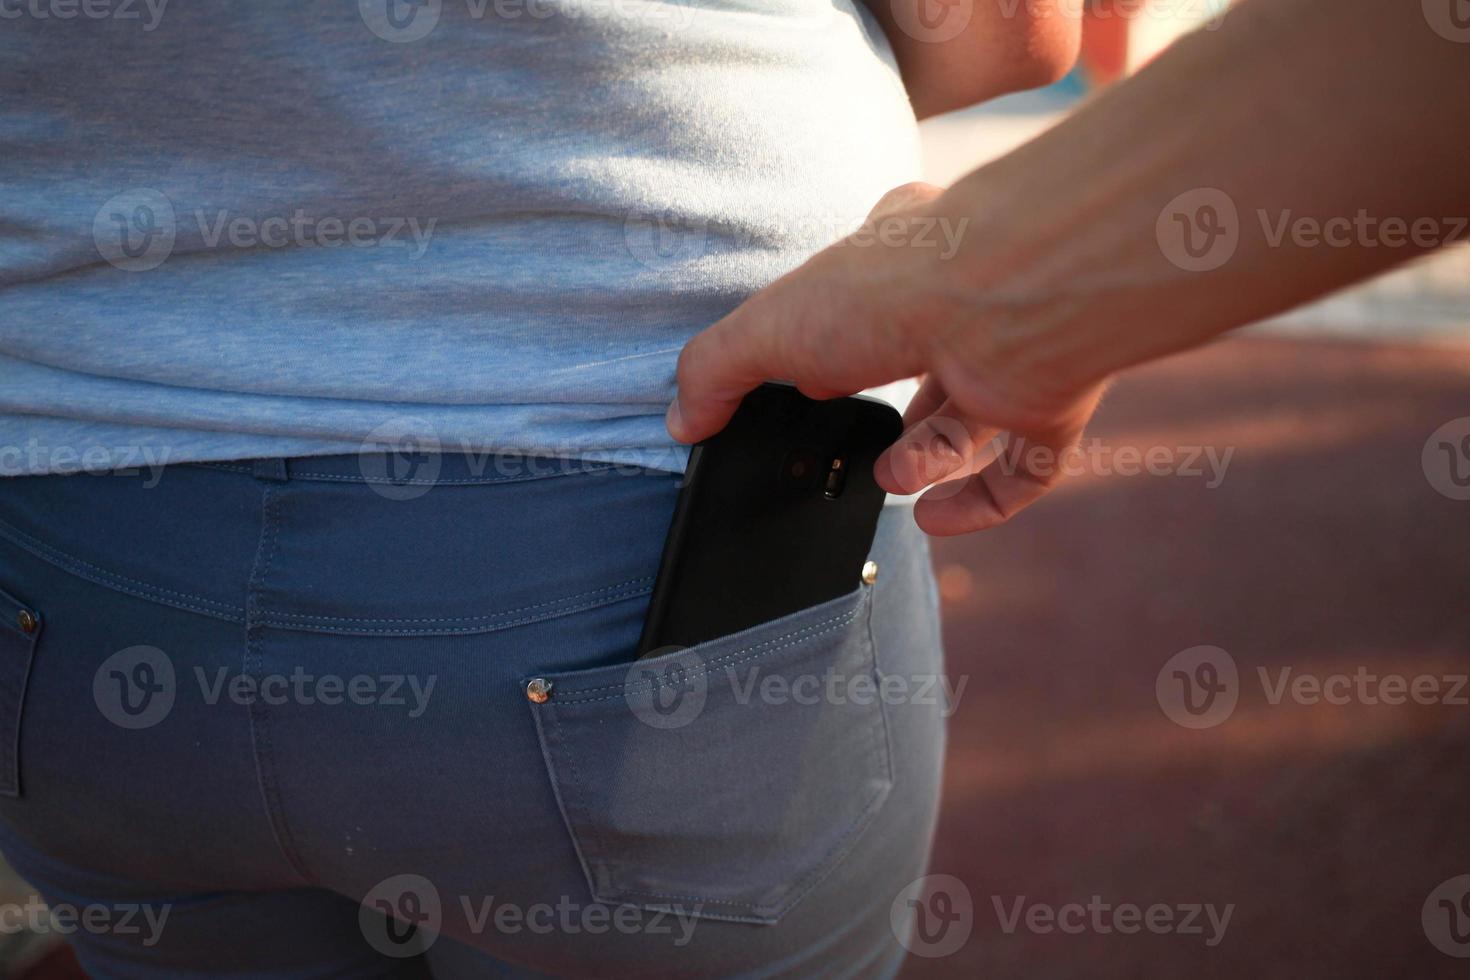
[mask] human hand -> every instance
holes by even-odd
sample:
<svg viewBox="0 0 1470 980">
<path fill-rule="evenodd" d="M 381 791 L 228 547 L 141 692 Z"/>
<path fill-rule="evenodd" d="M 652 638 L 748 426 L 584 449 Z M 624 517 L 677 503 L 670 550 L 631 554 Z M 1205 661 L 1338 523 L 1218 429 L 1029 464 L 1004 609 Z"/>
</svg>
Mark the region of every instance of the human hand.
<svg viewBox="0 0 1470 980">
<path fill-rule="evenodd" d="M 767 287 L 687 343 L 678 362 L 678 395 L 668 414 L 668 431 L 681 442 L 697 442 L 721 430 L 747 392 L 769 378 L 789 379 L 809 398 L 842 397 L 872 386 L 921 375 L 925 380 L 905 416 L 905 434 L 877 461 L 875 478 L 889 492 L 908 495 L 930 487 L 915 505 L 918 526 L 934 536 L 959 534 L 999 525 L 1048 492 L 1060 478 L 1060 458 L 1074 448 L 1102 393 L 1101 379 L 1077 384 L 1047 370 L 1048 356 L 1026 343 L 1033 326 L 1009 304 L 990 303 L 965 270 L 981 259 L 974 251 L 942 252 L 944 238 L 961 239 L 969 224 L 938 187 L 911 183 L 884 196 L 863 228 Z"/>
</svg>

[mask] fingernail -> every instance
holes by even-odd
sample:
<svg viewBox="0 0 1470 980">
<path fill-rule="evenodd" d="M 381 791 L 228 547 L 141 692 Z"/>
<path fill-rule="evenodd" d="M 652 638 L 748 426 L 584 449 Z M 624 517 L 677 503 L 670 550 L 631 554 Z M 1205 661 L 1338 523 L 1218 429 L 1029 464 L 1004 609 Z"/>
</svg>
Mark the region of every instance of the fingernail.
<svg viewBox="0 0 1470 980">
<path fill-rule="evenodd" d="M 666 412 L 666 427 L 672 436 L 678 441 L 683 441 L 683 424 L 682 413 L 677 395 Z"/>
</svg>

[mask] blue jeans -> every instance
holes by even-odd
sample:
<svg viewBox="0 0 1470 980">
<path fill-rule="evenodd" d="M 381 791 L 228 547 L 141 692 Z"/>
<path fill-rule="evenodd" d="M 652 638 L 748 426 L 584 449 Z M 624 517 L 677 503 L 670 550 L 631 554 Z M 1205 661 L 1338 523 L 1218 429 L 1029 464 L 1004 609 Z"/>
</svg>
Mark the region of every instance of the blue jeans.
<svg viewBox="0 0 1470 980">
<path fill-rule="evenodd" d="M 832 602 L 715 642 L 630 665 L 678 486 L 677 475 L 561 460 L 443 455 L 428 474 L 393 473 L 393 459 L 363 456 L 172 466 L 157 472 L 0 479 L 0 849 L 53 907 L 75 917 L 72 943 L 93 976 L 310 976 L 891 976 L 902 962 L 904 935 L 892 913 L 896 895 L 925 870 L 940 793 L 944 709 L 931 681 L 942 671 L 935 595 L 925 542 L 905 508 L 887 508 L 873 550 L 878 579 Z"/>
</svg>

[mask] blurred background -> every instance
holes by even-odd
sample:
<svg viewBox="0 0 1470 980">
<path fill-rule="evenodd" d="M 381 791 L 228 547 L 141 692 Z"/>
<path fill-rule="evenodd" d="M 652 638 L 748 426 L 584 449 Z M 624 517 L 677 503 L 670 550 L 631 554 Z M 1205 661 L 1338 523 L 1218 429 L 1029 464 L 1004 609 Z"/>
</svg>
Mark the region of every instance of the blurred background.
<svg viewBox="0 0 1470 980">
<path fill-rule="evenodd" d="M 1013 524 L 980 536 L 934 542 L 954 697 L 946 795 L 932 869 L 947 912 L 971 931 L 957 950 L 918 945 L 905 977 L 1463 977 L 1470 969 L 1470 879 L 1470 840 L 1463 830 L 1470 792 L 1463 776 L 1470 740 L 1470 610 L 1470 249 L 1456 248 L 1248 331 L 1126 376 L 1110 394 L 1088 434 L 1090 467 Z M 1054 124 L 1091 93 L 1134 71 L 1180 35 L 1222 14 L 1216 0 L 1096 0 L 1087 17 L 1082 64 L 1058 85 L 925 122 L 926 179 L 942 185 Z M 0 975 L 35 979 L 82 976 L 58 935 L 0 935 Z M 1122 933 L 1119 909 L 1169 907 L 1173 925 Z M 1109 909 L 1074 931 L 1046 923 L 1072 905 Z M 23 881 L 0 879 L 0 905 L 34 901 Z M 1134 472 L 1154 452 L 1161 472 Z M 1192 906 L 1198 933 L 1183 927 Z"/>
<path fill-rule="evenodd" d="M 1470 846 L 1461 823 L 1470 809 L 1470 711 L 1462 685 L 1470 666 L 1470 375 L 1470 250 L 1461 247 L 1121 379 L 1087 432 L 1098 464 L 1009 525 L 977 536 L 935 542 L 952 685 L 969 682 L 954 703 L 945 798 L 932 874 L 952 876 L 948 908 L 967 902 L 973 933 L 958 951 L 910 957 L 904 977 L 1446 977 L 1470 975 L 1470 878 Z M 1082 65 L 1061 84 L 924 123 L 928 179 L 943 184 L 1051 126 L 1091 92 L 1135 70 L 1182 33 L 1218 14 L 1223 4 L 1095 4 L 1087 18 Z M 1222 934 L 1199 912 L 1200 935 L 1176 928 L 1119 933 L 1117 908 L 1169 905 L 1179 926 L 1188 906 L 1234 907 Z M 1017 909 L 1060 911 L 1070 903 L 1112 907 L 1076 933 L 1016 918 Z M 1217 677 L 1221 697 L 1198 717 L 1183 711 L 1180 671 L 1192 681 Z M 1176 461 L 1171 475 L 1124 475 L 1128 448 Z M 1421 684 L 1422 698 L 1398 697 L 1393 677 Z M 1198 450 L 1202 475 L 1186 476 L 1184 461 Z M 1338 696 L 1313 700 L 1313 680 Z M 1216 479 L 1208 452 L 1229 463 Z"/>
</svg>

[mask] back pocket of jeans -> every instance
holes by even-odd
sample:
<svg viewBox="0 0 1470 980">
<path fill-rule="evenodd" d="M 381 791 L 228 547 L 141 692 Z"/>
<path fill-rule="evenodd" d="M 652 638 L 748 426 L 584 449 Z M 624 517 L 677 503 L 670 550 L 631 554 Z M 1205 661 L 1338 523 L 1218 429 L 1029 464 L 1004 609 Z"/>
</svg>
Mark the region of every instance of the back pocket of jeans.
<svg viewBox="0 0 1470 980">
<path fill-rule="evenodd" d="M 527 694 L 558 800 L 595 900 L 736 921 L 773 924 L 842 860 L 882 805 L 893 785 L 888 735 L 878 688 L 870 626 L 871 587 L 863 586 L 848 595 L 730 636 L 639 662 L 528 678 Z"/>
<path fill-rule="evenodd" d="M 0 796 L 20 796 L 19 747 L 21 714 L 34 649 L 41 632 L 41 616 L 37 610 L 0 589 Z"/>
</svg>

